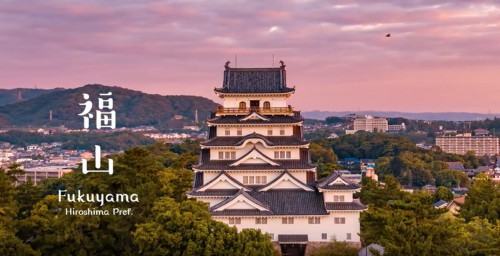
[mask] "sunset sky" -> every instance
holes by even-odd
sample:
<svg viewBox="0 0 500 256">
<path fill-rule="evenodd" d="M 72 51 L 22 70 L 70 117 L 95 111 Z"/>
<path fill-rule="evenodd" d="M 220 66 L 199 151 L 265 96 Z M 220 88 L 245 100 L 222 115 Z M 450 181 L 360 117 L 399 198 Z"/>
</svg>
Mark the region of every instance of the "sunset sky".
<svg viewBox="0 0 500 256">
<path fill-rule="evenodd" d="M 213 92 L 213 87 L 221 87 L 224 62 L 229 60 L 233 63 L 238 54 L 238 67 L 270 67 L 275 54 L 275 66 L 281 58 L 287 65 L 288 86 L 296 86 L 297 91 L 289 103 L 302 110 L 368 110 L 422 112 L 461 111 L 465 112 L 500 113 L 500 0 L 358 0 L 181 0 L 177 1 L 129 0 L 0 0 L 0 88 L 34 87 L 43 88 L 65 87 L 72 88 L 94 83 L 124 87 L 149 93 L 201 95 L 218 101 Z"/>
</svg>

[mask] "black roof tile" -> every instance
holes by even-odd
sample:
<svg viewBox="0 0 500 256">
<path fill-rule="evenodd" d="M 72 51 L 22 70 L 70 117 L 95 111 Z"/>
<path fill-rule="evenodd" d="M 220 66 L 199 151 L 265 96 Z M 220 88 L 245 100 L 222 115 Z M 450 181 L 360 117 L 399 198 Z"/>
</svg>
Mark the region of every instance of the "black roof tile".
<svg viewBox="0 0 500 256">
<path fill-rule="evenodd" d="M 313 188 L 299 180 L 287 170 L 286 170 L 281 173 L 281 174 L 264 186 L 263 185 L 261 189 L 269 186 L 270 185 L 271 185 L 281 178 L 286 174 L 287 174 L 293 179 L 300 184 L 304 186 L 313 190 L 315 189 Z"/>
<path fill-rule="evenodd" d="M 226 196 L 231 197 L 237 193 L 239 191 L 236 189 L 208 189 L 210 190 L 202 191 L 190 191 L 185 194 L 196 196 L 221 196 L 225 197 Z"/>
<path fill-rule="evenodd" d="M 273 116 L 266 115 L 266 117 L 270 119 L 269 121 L 258 119 L 253 119 L 241 121 L 242 117 L 234 115 L 225 115 L 223 116 L 218 116 L 211 119 L 207 119 L 207 123 L 220 124 L 263 124 L 280 123 L 284 123 L 289 124 L 302 122 L 304 119 L 301 117 L 282 115 L 271 115 Z"/>
<path fill-rule="evenodd" d="M 342 177 L 342 175 L 337 172 L 334 172 L 322 180 L 318 181 L 317 186 L 318 188 L 327 189 L 337 190 L 348 189 L 359 189 L 360 187 L 361 186 L 349 180 Z M 337 179 L 337 178 L 341 178 L 343 181 L 347 183 L 347 184 L 340 183 L 340 184 L 329 185 L 329 182 L 330 183 Z"/>
<path fill-rule="evenodd" d="M 282 68 L 226 68 L 224 74 L 223 87 L 219 88 L 215 88 L 215 92 L 228 93 L 285 93 L 292 92 L 296 89 L 286 87 L 286 71 Z"/>
<path fill-rule="evenodd" d="M 222 216 L 233 215 L 231 216 L 244 215 L 248 216 L 257 215 L 326 215 L 328 214 L 325 208 L 322 194 L 316 191 L 312 192 L 297 190 L 282 189 L 278 190 L 272 190 L 264 192 L 250 191 L 246 193 L 259 202 L 269 206 L 271 211 L 269 212 L 263 212 L 252 210 L 235 210 L 215 211 L 211 211 L 212 215 L 217 216 L 224 215 Z"/>
<path fill-rule="evenodd" d="M 210 210 L 214 212 L 218 212 L 214 210 L 223 206 L 232 201 L 239 196 L 242 195 L 249 200 L 258 205 L 264 208 L 269 211 L 271 211 L 270 207 L 267 204 L 263 203 L 249 195 L 249 194 L 242 189 L 241 188 L 238 192 L 231 197 L 211 207 Z"/>
<path fill-rule="evenodd" d="M 218 175 L 209 182 L 197 188 L 197 190 L 198 190 L 207 186 L 212 183 L 222 175 L 224 174 L 229 179 L 235 183 L 239 185 L 244 188 L 249 189 L 251 189 L 241 183 L 237 180 L 232 177 L 232 176 L 228 174 L 224 171 L 221 171 Z"/>
<path fill-rule="evenodd" d="M 368 207 L 357 202 L 353 202 L 327 202 L 326 205 L 326 209 L 329 210 L 364 210 L 368 208 Z"/>
<path fill-rule="evenodd" d="M 230 166 L 235 160 L 208 160 L 210 161 L 205 161 L 200 165 L 192 166 L 195 168 L 201 170 L 260 170 L 283 169 L 310 169 L 316 167 L 315 165 L 305 162 L 301 160 L 272 160 L 282 165 L 276 166 L 268 164 L 241 164 L 237 166 Z"/>
<path fill-rule="evenodd" d="M 201 142 L 201 145 L 206 146 L 239 146 L 243 144 L 245 140 L 252 139 L 260 139 L 264 140 L 266 144 L 270 146 L 295 145 L 305 145 L 309 143 L 294 136 L 265 136 L 255 133 L 253 133 L 246 136 L 216 137 L 207 141 Z"/>
</svg>

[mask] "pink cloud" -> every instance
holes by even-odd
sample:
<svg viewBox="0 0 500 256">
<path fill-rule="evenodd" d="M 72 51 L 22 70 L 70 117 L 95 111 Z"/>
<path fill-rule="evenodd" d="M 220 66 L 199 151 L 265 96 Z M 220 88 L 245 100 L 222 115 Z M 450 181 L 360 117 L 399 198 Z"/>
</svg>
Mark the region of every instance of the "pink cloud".
<svg viewBox="0 0 500 256">
<path fill-rule="evenodd" d="M 500 64 L 500 47 L 492 42 L 500 41 L 500 5 L 498 1 L 438 0 L 405 1 L 349 0 L 332 2 L 327 0 L 305 1 L 282 0 L 278 1 L 259 0 L 242 2 L 216 0 L 208 2 L 194 2 L 121 1 L 120 5 L 99 0 L 53 1 L 33 0 L 29 5 L 10 0 L 0 6 L 0 53 L 6 61 L 0 62 L 0 75 L 3 79 L 2 88 L 37 85 L 41 87 L 76 87 L 88 83 L 99 83 L 122 86 L 154 93 L 173 94 L 199 94 L 214 99 L 212 88 L 221 84 L 222 65 L 228 59 L 234 62 L 234 56 L 238 54 L 238 66 L 272 66 L 272 55 L 287 62 L 289 83 L 297 86 L 297 92 L 291 103 L 302 109 L 346 110 L 367 109 L 418 111 L 485 111 L 486 105 L 500 114 L 495 94 L 485 94 L 475 88 L 493 91 L 497 88 L 497 68 Z M 467 104 L 456 100 L 465 94 L 481 99 L 482 104 Z M 315 99 L 314 104 L 307 103 L 311 98 Z M 391 39 L 384 36 L 388 33 L 392 33 Z"/>
</svg>

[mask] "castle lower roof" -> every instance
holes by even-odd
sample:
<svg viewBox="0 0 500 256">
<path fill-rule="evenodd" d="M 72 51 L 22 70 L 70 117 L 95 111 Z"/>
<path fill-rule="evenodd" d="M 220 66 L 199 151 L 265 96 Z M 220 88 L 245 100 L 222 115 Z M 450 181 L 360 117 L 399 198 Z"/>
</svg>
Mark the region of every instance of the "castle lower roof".
<svg viewBox="0 0 500 256">
<path fill-rule="evenodd" d="M 354 201 L 352 202 L 327 202 L 326 205 L 326 209 L 329 210 L 366 210 L 368 207 Z"/>
<path fill-rule="evenodd" d="M 238 146 L 243 145 L 244 142 L 249 139 L 260 139 L 264 141 L 268 146 L 275 146 L 294 145 L 292 146 L 299 145 L 305 145 L 309 143 L 294 136 L 265 136 L 255 133 L 244 136 L 218 137 L 213 138 L 200 143 L 201 145 L 206 146 Z"/>
<path fill-rule="evenodd" d="M 322 194 L 316 191 L 312 192 L 300 190 L 279 189 L 275 190 L 271 190 L 264 192 L 251 191 L 243 192 L 261 204 L 269 207 L 269 211 L 262 211 L 250 209 L 241 210 L 237 209 L 231 209 L 220 211 L 215 211 L 211 210 L 210 213 L 214 216 L 231 216 L 276 215 L 329 215 L 325 208 Z M 220 206 L 214 206 L 210 208 L 212 209 Z M 225 199 L 229 201 L 231 199 Z"/>
<path fill-rule="evenodd" d="M 255 119 L 241 120 L 242 118 L 241 116 L 233 115 L 225 115 L 219 116 L 211 119 L 207 119 L 207 122 L 213 124 L 281 124 L 279 123 L 288 124 L 299 123 L 305 120 L 301 117 L 284 115 L 265 115 L 270 120 Z"/>
</svg>

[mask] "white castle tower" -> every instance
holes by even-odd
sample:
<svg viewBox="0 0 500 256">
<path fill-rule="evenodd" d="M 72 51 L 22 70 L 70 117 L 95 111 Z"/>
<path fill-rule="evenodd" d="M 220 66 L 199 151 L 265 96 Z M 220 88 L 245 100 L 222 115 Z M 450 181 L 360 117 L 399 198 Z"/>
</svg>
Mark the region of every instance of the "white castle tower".
<svg viewBox="0 0 500 256">
<path fill-rule="evenodd" d="M 223 101 L 223 105 L 217 108 L 212 118 L 208 119 L 209 139 L 201 143 L 201 155 L 199 164 L 193 167 L 195 174 L 192 190 L 186 193 L 190 197 L 209 203 L 211 216 L 215 219 L 236 227 L 240 230 L 247 228 L 259 228 L 270 235 L 272 240 L 284 255 L 305 255 L 309 248 L 322 242 L 327 242 L 333 237 L 340 241 L 352 242 L 355 246 L 360 246 L 360 231 L 359 214 L 367 208 L 353 199 L 353 195 L 360 187 L 335 173 L 322 180 L 316 181 L 316 166 L 310 163 L 309 143 L 303 139 L 302 129 L 303 117 L 285 102 L 294 94 L 295 89 L 287 87 L 285 66 L 282 60 L 280 68 L 230 68 L 227 61 L 224 72 L 223 87 L 215 88 L 215 92 Z"/>
</svg>

